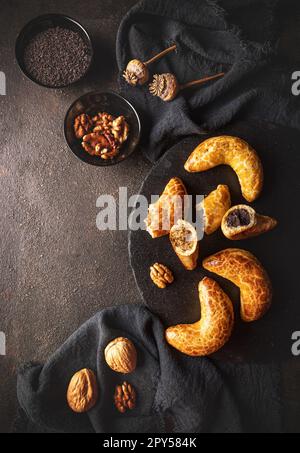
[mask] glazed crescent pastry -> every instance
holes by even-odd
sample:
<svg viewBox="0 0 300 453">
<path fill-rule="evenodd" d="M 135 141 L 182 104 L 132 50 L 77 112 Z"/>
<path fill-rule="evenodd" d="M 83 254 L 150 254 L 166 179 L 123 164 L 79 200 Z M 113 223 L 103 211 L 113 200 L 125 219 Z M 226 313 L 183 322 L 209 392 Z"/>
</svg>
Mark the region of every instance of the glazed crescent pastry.
<svg viewBox="0 0 300 453">
<path fill-rule="evenodd" d="M 221 225 L 223 217 L 230 207 L 231 205 L 231 201 L 230 192 L 227 185 L 219 185 L 216 190 L 212 191 L 199 205 L 200 209 L 203 209 L 204 223 L 204 230 L 207 235 L 214 233 Z"/>
<path fill-rule="evenodd" d="M 219 136 L 210 138 L 201 143 L 192 153 L 185 164 L 185 169 L 189 172 L 202 172 L 223 164 L 228 165 L 236 172 L 240 183 L 243 196 L 249 202 L 254 201 L 261 193 L 263 185 L 263 169 L 262 164 L 255 150 L 246 142 L 238 137 L 226 136 Z"/>
<path fill-rule="evenodd" d="M 277 224 L 276 220 L 270 217 L 257 214 L 252 207 L 245 205 L 237 205 L 228 210 L 228 211 L 223 218 L 222 223 L 222 230 L 225 237 L 231 240 L 240 240 L 260 235 L 275 228 Z"/>
<path fill-rule="evenodd" d="M 205 277 L 199 284 L 199 294 L 201 309 L 201 319 L 197 322 L 193 324 L 183 324 L 170 327 L 165 332 L 166 341 L 176 349 L 185 354 L 191 356 L 206 356 L 212 354 L 224 346 L 231 336 L 234 324 L 234 314 L 232 302 L 216 281 L 210 278 Z"/>
<path fill-rule="evenodd" d="M 272 288 L 270 280 L 264 268 L 254 255 L 247 251 L 240 249 L 231 248 L 219 252 L 207 258 L 203 262 L 203 267 L 207 270 L 225 278 L 229 280 L 240 288 L 241 314 L 242 319 L 247 322 L 251 322 L 259 319 L 267 312 L 271 305 L 272 297 Z"/>
<path fill-rule="evenodd" d="M 153 238 L 156 238 L 167 235 L 176 221 L 176 217 L 182 217 L 184 210 L 184 197 L 187 193 L 185 186 L 180 178 L 175 177 L 170 180 L 159 199 L 154 203 L 149 206 L 148 215 L 145 221 L 146 225 L 146 229 Z"/>
<path fill-rule="evenodd" d="M 175 252 L 185 268 L 188 270 L 194 270 L 197 266 L 197 262 L 199 254 L 199 243 L 196 230 L 191 224 L 186 221 L 179 219 L 175 225 L 172 228 L 170 232 L 170 240 L 173 248 Z"/>
</svg>

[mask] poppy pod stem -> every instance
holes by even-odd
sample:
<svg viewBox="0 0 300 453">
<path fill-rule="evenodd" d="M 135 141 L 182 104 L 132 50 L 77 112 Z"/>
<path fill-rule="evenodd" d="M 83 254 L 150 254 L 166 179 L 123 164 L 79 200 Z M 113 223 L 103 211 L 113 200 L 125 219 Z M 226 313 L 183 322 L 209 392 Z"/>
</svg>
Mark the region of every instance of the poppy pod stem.
<svg viewBox="0 0 300 453">
<path fill-rule="evenodd" d="M 224 76 L 226 74 L 223 72 L 218 74 L 202 78 L 202 79 L 197 80 L 189 82 L 180 86 L 180 91 L 194 86 L 202 84 L 211 80 L 213 80 Z"/>
<path fill-rule="evenodd" d="M 211 76 L 206 77 L 201 79 L 189 82 L 183 85 L 179 84 L 177 79 L 174 74 L 168 73 L 164 74 L 155 74 L 152 82 L 149 86 L 150 93 L 154 96 L 160 97 L 164 102 L 169 102 L 175 99 L 180 91 L 194 86 L 199 85 L 214 79 L 219 78 L 225 75 L 225 73 L 221 73 Z"/>
<path fill-rule="evenodd" d="M 143 63 L 147 66 L 148 66 L 162 58 L 171 52 L 176 50 L 177 46 L 175 45 L 172 46 L 166 49 L 150 59 L 147 62 Z"/>
</svg>

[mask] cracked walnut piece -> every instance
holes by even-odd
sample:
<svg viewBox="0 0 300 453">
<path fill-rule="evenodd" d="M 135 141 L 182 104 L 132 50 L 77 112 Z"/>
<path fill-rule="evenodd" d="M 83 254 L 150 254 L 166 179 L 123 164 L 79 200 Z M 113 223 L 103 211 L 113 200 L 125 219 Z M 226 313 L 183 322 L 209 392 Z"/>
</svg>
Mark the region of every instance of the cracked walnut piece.
<svg viewBox="0 0 300 453">
<path fill-rule="evenodd" d="M 86 114 L 81 114 L 75 118 L 74 127 L 74 129 L 75 135 L 77 139 L 81 139 L 92 130 L 93 124 L 91 118 Z"/>
<path fill-rule="evenodd" d="M 108 139 L 102 134 L 95 133 L 91 133 L 86 135 L 83 137 L 82 147 L 91 155 L 100 155 L 102 154 L 100 153 L 107 149 L 107 153 L 110 148 L 110 144 Z"/>
<path fill-rule="evenodd" d="M 135 390 L 132 385 L 126 382 L 125 381 L 122 385 L 118 385 L 115 390 L 114 398 L 114 402 L 117 409 L 120 413 L 124 413 L 128 410 L 130 410 L 134 409 L 136 402 L 136 394 Z"/>
<path fill-rule="evenodd" d="M 112 123 L 112 129 L 111 131 L 116 141 L 122 144 L 127 140 L 129 133 L 129 126 L 127 122 L 126 121 L 124 116 L 119 116 L 119 117 L 115 119 Z"/>
<path fill-rule="evenodd" d="M 98 115 L 94 116 L 92 120 L 93 120 L 94 126 L 94 132 L 110 132 L 112 127 L 112 122 L 114 121 L 114 117 L 113 116 L 109 114 L 104 112 L 105 113 L 98 113 Z"/>
<path fill-rule="evenodd" d="M 154 265 L 150 267 L 150 276 L 153 282 L 158 288 L 163 289 L 165 288 L 174 281 L 174 278 L 172 273 L 165 265 L 157 263 L 154 264 Z"/>
</svg>

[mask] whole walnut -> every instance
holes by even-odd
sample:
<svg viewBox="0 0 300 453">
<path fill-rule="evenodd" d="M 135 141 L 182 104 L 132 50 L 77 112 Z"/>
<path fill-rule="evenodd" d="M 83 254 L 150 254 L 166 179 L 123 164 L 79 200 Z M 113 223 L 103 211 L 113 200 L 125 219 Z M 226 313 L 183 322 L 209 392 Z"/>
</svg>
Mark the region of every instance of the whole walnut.
<svg viewBox="0 0 300 453">
<path fill-rule="evenodd" d="M 111 369 L 116 372 L 126 374 L 131 373 L 135 370 L 137 362 L 137 354 L 136 349 L 132 341 L 126 338 L 122 337 L 118 337 L 109 343 L 105 349 L 104 353 L 106 362 Z"/>
<path fill-rule="evenodd" d="M 69 385 L 67 392 L 67 399 L 69 406 L 74 412 L 78 413 L 82 413 L 87 412 L 94 407 L 98 400 L 98 389 L 97 380 L 94 372 L 88 369 L 82 369 L 75 374 L 72 378 Z"/>
</svg>

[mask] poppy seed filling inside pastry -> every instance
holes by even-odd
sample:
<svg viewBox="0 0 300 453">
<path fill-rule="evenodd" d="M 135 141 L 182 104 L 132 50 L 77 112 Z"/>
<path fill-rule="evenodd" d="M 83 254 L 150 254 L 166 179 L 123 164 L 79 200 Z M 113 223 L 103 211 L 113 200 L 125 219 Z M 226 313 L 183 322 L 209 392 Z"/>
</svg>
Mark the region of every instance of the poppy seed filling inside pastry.
<svg viewBox="0 0 300 453">
<path fill-rule="evenodd" d="M 242 226 L 246 226 L 250 224 L 250 217 L 249 212 L 245 209 L 235 209 L 237 210 L 233 210 L 228 216 L 227 221 L 228 228 L 229 227 L 237 228 Z"/>
<path fill-rule="evenodd" d="M 193 249 L 194 245 L 194 241 L 193 232 L 183 227 L 179 229 L 177 229 L 172 232 L 172 240 L 175 247 L 182 250 L 183 251 L 189 251 Z"/>
</svg>

